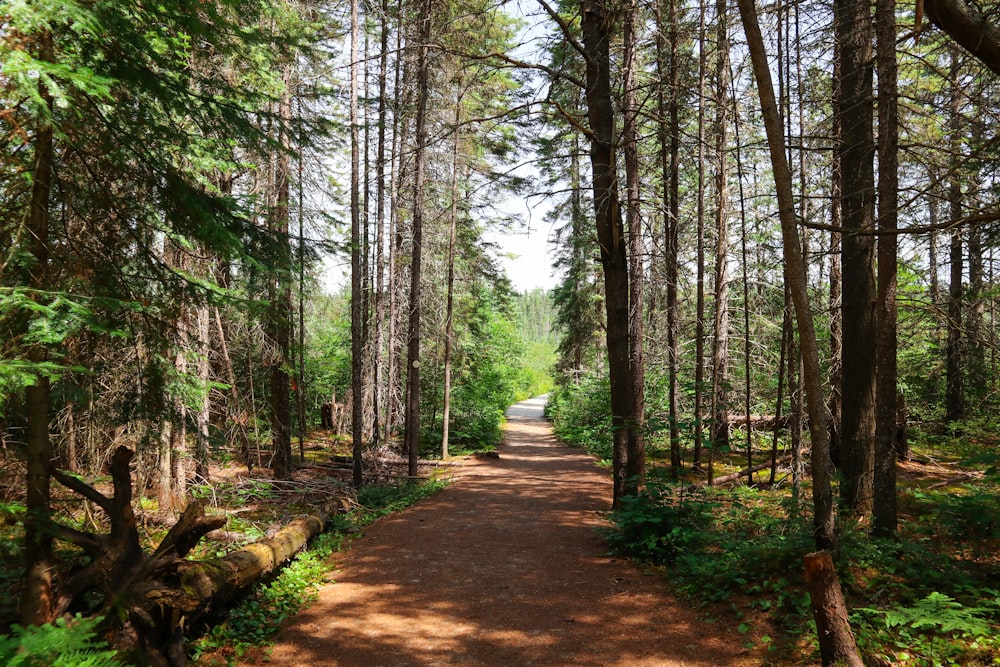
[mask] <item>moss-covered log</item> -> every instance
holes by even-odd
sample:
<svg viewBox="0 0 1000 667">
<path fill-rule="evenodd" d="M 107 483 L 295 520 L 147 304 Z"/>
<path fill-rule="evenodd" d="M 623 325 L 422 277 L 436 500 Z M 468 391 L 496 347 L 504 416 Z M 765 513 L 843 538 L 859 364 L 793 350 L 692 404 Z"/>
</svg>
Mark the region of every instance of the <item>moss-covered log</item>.
<svg viewBox="0 0 1000 667">
<path fill-rule="evenodd" d="M 226 524 L 226 516 L 205 516 L 203 500 L 191 503 L 152 554 L 142 550 L 132 505 L 132 482 L 129 468 L 134 452 L 121 446 L 113 455 L 109 466 L 115 494 L 109 498 L 78 478 L 55 469 L 50 472 L 56 480 L 102 508 L 110 518 L 109 534 L 86 533 L 51 521 L 49 529 L 55 537 L 77 545 L 89 556 L 89 562 L 63 580 L 55 612 L 59 614 L 74 611 L 97 614 L 120 626 L 121 648 L 133 645 L 141 660 L 155 667 L 180 667 L 185 664 L 184 637 L 186 629 L 210 612 L 219 609 L 259 579 L 287 561 L 325 528 L 326 516 L 317 515 L 296 519 L 270 538 L 239 549 L 223 557 L 195 562 L 185 558 L 202 537 Z M 94 607 L 94 593 L 101 602 Z"/>
<path fill-rule="evenodd" d="M 326 524 L 326 516 L 312 515 L 291 522 L 271 538 L 248 545 L 221 558 L 198 562 L 186 562 L 178 566 L 182 591 L 203 603 L 215 607 L 231 599 L 252 583 L 288 560 L 307 545 L 308 541 L 322 532 Z"/>
</svg>

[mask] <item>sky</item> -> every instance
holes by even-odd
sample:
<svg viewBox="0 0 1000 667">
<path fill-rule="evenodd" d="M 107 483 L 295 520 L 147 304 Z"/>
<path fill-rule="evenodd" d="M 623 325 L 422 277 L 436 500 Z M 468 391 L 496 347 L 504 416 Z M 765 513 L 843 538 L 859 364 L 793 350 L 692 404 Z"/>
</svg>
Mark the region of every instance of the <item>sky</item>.
<svg viewBox="0 0 1000 667">
<path fill-rule="evenodd" d="M 512 198 L 506 202 L 504 208 L 520 213 L 524 225 L 508 233 L 490 232 L 486 239 L 500 246 L 499 261 L 517 292 L 529 291 L 538 287 L 548 290 L 556 286 L 557 280 L 552 268 L 554 244 L 550 241 L 554 240 L 550 224 L 544 220 L 544 212 L 547 208 L 546 202 L 538 203 L 537 198 L 533 199 L 531 209 L 526 201 Z"/>
<path fill-rule="evenodd" d="M 548 290 L 554 288 L 559 280 L 551 267 L 553 261 L 554 239 L 550 225 L 543 220 L 546 204 L 536 204 L 530 209 L 524 200 L 512 198 L 502 206 L 507 210 L 520 213 L 523 224 L 506 233 L 488 232 L 485 240 L 498 246 L 498 260 L 516 291 L 522 293 L 539 287 Z M 349 281 L 349 261 L 342 257 L 336 259 L 328 257 L 324 260 L 321 281 L 328 293 L 335 293 Z"/>
</svg>

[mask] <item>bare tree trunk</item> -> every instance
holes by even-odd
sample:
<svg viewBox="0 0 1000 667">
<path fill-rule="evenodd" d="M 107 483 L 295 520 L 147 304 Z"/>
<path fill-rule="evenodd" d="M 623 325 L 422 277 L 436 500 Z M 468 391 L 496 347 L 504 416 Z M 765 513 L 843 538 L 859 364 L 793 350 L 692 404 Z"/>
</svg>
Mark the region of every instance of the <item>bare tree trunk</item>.
<svg viewBox="0 0 1000 667">
<path fill-rule="evenodd" d="M 977 223 L 967 227 L 967 247 L 969 283 L 966 298 L 968 304 L 966 330 L 968 382 L 969 387 L 984 393 L 988 385 L 986 375 L 986 360 L 984 340 L 984 291 L 983 238 L 982 230 Z"/>
<path fill-rule="evenodd" d="M 269 332 L 271 351 L 269 362 L 269 401 L 272 443 L 272 462 L 273 474 L 279 478 L 287 478 L 291 471 L 291 440 L 290 378 L 287 371 L 290 362 L 291 290 L 289 283 L 281 270 L 278 275 L 272 276 L 269 285 Z M 283 269 L 289 266 L 291 257 L 289 235 L 289 161 L 286 152 L 276 155 L 272 183 L 273 207 L 269 214 L 271 231 L 275 234 L 278 251 L 277 264 Z M 279 140 L 283 148 L 288 149 L 288 139 L 285 125 L 289 122 L 291 117 L 290 74 L 286 73 L 284 80 L 286 88 L 279 105 L 279 117 L 282 123 Z"/>
<path fill-rule="evenodd" d="M 173 415 L 170 444 L 170 477 L 167 485 L 170 490 L 170 501 L 167 510 L 182 509 L 187 492 L 187 459 L 189 452 L 187 441 L 188 408 L 182 396 L 177 395 L 172 398 Z M 174 363 L 177 374 L 182 377 L 188 374 L 187 356 L 186 356 L 189 343 L 189 330 L 187 309 L 182 306 L 178 314 L 176 332 L 178 349 L 175 355 Z"/>
<path fill-rule="evenodd" d="M 297 172 L 298 204 L 297 208 L 298 226 L 297 252 L 298 266 L 298 325 L 297 329 L 298 341 L 298 378 L 296 391 L 298 399 L 298 409 L 299 415 L 298 428 L 300 462 L 305 463 L 305 444 L 308 428 L 308 417 L 306 401 L 306 389 L 305 370 L 306 356 L 305 333 L 305 246 L 304 223 L 304 195 L 303 160 L 302 150 L 304 141 L 300 135 L 298 143 Z M 297 95 L 299 101 L 301 114 L 301 96 Z"/>
<path fill-rule="evenodd" d="M 715 95 L 716 114 L 714 131 L 715 135 L 715 178 L 716 200 L 715 224 L 716 228 L 715 291 L 713 355 L 712 432 L 708 476 L 709 484 L 712 484 L 714 455 L 716 451 L 725 451 L 729 445 L 728 403 L 729 399 L 728 339 L 729 329 L 728 289 L 729 229 L 728 225 L 729 197 L 727 161 L 729 109 L 729 24 L 726 0 L 718 0 L 717 7 L 716 86 Z"/>
<path fill-rule="evenodd" d="M 829 266 L 830 370 L 830 382 L 831 390 L 828 402 L 831 417 L 829 425 L 831 458 L 835 466 L 840 467 L 841 455 L 842 393 L 843 389 L 842 362 L 843 323 L 842 314 L 842 263 L 841 234 L 835 231 L 830 234 Z M 833 143 L 830 200 L 830 222 L 833 229 L 840 229 L 842 222 L 842 198 L 843 184 L 840 153 L 842 142 L 842 126 L 840 117 L 836 112 L 833 116 Z M 840 99 L 841 71 L 839 42 L 834 40 L 834 61 L 833 98 Z"/>
<path fill-rule="evenodd" d="M 76 402 L 72 400 L 66 401 L 66 431 L 67 441 L 66 464 L 67 470 L 74 473 L 79 471 L 78 437 L 76 419 Z"/>
<path fill-rule="evenodd" d="M 197 364 L 199 389 L 202 393 L 196 416 L 195 467 L 195 475 L 199 481 L 205 482 L 209 481 L 210 419 L 211 400 L 210 387 L 210 326 L 208 304 L 200 304 L 196 310 L 196 317 L 198 352 Z"/>
<path fill-rule="evenodd" d="M 401 81 L 403 74 L 403 28 L 401 21 L 396 30 L 394 81 L 392 149 L 390 162 L 389 221 L 389 252 L 387 277 L 389 296 L 387 323 L 387 348 L 385 409 L 384 440 L 388 443 L 399 425 L 401 410 L 397 410 L 398 388 L 402 384 L 397 339 L 400 334 L 397 317 L 401 317 L 399 302 L 403 291 L 398 266 L 403 240 L 400 219 L 399 193 L 403 183 L 403 167 L 401 158 L 403 142 L 401 128 L 403 120 L 402 111 L 404 107 Z M 403 0 L 397 0 L 397 16 L 402 16 Z"/>
<path fill-rule="evenodd" d="M 362 263 L 360 204 L 360 175 L 358 85 L 359 0 L 351 0 L 350 80 L 351 189 L 350 194 L 351 234 L 351 351 L 352 405 L 351 418 L 353 466 L 353 483 L 356 488 L 363 486 L 363 412 L 364 386 L 363 382 L 364 348 L 362 325 L 363 312 Z"/>
<path fill-rule="evenodd" d="M 461 131 L 461 113 L 463 96 L 460 90 L 456 100 L 454 114 L 454 132 L 451 171 L 451 199 L 447 269 L 446 319 L 444 349 L 444 384 L 443 393 L 441 457 L 446 460 L 449 456 L 450 416 L 451 405 L 452 353 L 454 330 L 454 291 L 458 204 L 458 185 L 459 155 Z"/>
<path fill-rule="evenodd" d="M 603 0 L 581 0 L 583 41 L 586 54 L 586 93 L 596 226 L 602 264 L 604 269 L 607 353 L 611 395 L 612 427 L 614 435 L 613 476 L 613 506 L 617 507 L 620 499 L 626 490 L 625 483 L 629 438 L 635 427 L 635 417 L 632 413 L 633 379 L 630 366 L 629 305 L 629 281 L 624 230 L 617 190 L 615 159 L 615 118 L 612 100 L 610 60 L 610 20 Z"/>
<path fill-rule="evenodd" d="M 376 278 L 374 311 L 375 315 L 375 359 L 373 383 L 374 387 L 373 441 L 377 444 L 382 438 L 381 428 L 387 420 L 383 417 L 390 392 L 382 385 L 386 374 L 383 359 L 386 354 L 385 332 L 386 328 L 385 259 L 386 173 L 386 119 L 388 112 L 387 90 L 389 21 L 387 0 L 380 0 L 380 45 L 378 91 L 376 166 L 376 248 L 375 252 Z"/>
<path fill-rule="evenodd" d="M 873 526 L 875 534 L 887 537 L 895 535 L 897 524 L 896 500 L 897 406 L 897 249 L 898 171 L 898 125 L 895 0 L 876 0 L 876 13 L 878 88 L 878 157 L 879 171 L 878 194 L 878 229 L 889 233 L 878 237 L 878 270 L 876 352 L 877 363 L 876 428 L 874 485 Z"/>
<path fill-rule="evenodd" d="M 638 145 L 638 105 L 636 87 L 638 50 L 636 31 L 638 0 L 628 0 L 624 6 L 623 37 L 624 44 L 623 125 L 626 184 L 626 207 L 628 238 L 629 334 L 631 385 L 630 392 L 632 423 L 629 427 L 623 493 L 634 496 L 644 485 L 645 454 L 644 433 L 645 423 L 644 368 L 644 327 L 643 304 L 644 280 L 644 247 L 641 205 Z"/>
<path fill-rule="evenodd" d="M 962 315 L 964 296 L 962 281 L 963 275 L 963 248 L 961 227 L 956 226 L 951 232 L 950 243 L 950 277 L 947 334 L 946 393 L 945 421 L 958 421 L 964 418 L 964 403 L 962 369 L 963 356 L 962 349 Z M 950 75 L 952 89 L 951 96 L 949 129 L 951 136 L 952 159 L 949 187 L 950 220 L 954 222 L 961 219 L 963 208 L 963 191 L 958 169 L 961 156 L 961 134 L 962 128 L 961 115 L 962 93 L 959 80 L 960 67 L 957 49 L 952 48 L 951 53 L 952 62 Z"/>
<path fill-rule="evenodd" d="M 786 361 L 790 354 L 792 332 L 791 313 L 786 299 L 783 317 L 778 370 L 777 397 L 774 411 L 776 423 L 780 419 L 783 404 Z M 772 485 L 776 482 L 778 450 L 779 428 L 774 428 L 772 441 L 771 464 L 768 483 Z"/>
<path fill-rule="evenodd" d="M 705 199 L 706 177 L 705 169 L 706 159 L 706 124 L 705 111 L 707 68 L 706 0 L 699 0 L 699 83 L 698 106 L 698 164 L 696 252 L 696 291 L 695 356 L 694 435 L 693 467 L 700 469 L 704 436 L 703 411 L 704 398 L 705 330 L 705 224 L 706 210 Z"/>
<path fill-rule="evenodd" d="M 660 123 L 660 148 L 661 176 L 666 192 L 665 233 L 665 267 L 668 362 L 668 403 L 671 470 L 675 478 L 679 476 L 682 465 L 682 458 L 680 445 L 678 380 L 680 356 L 680 340 L 678 300 L 679 205 L 680 199 L 679 176 L 680 128 L 678 97 L 680 93 L 678 54 L 679 41 L 678 14 L 678 0 L 669 0 L 669 18 L 664 21 L 662 1 L 657 4 L 658 39 L 657 46 L 660 71 L 667 70 L 669 83 L 669 101 L 664 99 L 664 86 L 658 86 L 658 104 L 661 117 L 667 118 L 667 123 Z M 664 54 L 664 40 L 668 40 L 669 54 Z"/>
<path fill-rule="evenodd" d="M 842 179 L 841 210 L 845 232 L 842 240 L 843 386 L 851 389 L 842 393 L 842 472 L 841 497 L 846 507 L 862 517 L 872 512 L 875 444 L 875 360 L 870 351 L 876 328 L 875 308 L 874 241 L 872 236 L 864 233 L 874 229 L 873 60 L 872 48 L 873 38 L 869 0 L 834 0 L 836 40 L 840 48 L 841 76 L 836 112 L 840 118 L 842 135 L 839 152 Z"/>
<path fill-rule="evenodd" d="M 937 234 L 932 230 L 928 236 L 928 268 L 930 280 L 930 301 L 932 305 L 936 305 L 940 302 L 939 267 Z M 931 228 L 935 228 L 939 221 L 939 201 L 937 192 L 931 191 L 928 195 L 928 223 Z M 929 176 L 930 182 L 937 182 L 932 172 Z"/>
<path fill-rule="evenodd" d="M 49 429 L 50 393 L 49 378 L 43 373 L 38 373 L 34 383 L 25 389 L 27 428 L 26 457 L 26 514 L 24 520 L 24 541 L 25 575 L 20 607 L 21 625 L 37 625 L 50 621 L 53 609 L 52 574 L 52 538 L 45 529 L 51 512 L 49 467 L 52 451 Z M 27 223 L 30 239 L 30 251 L 33 261 L 28 270 L 28 286 L 36 292 L 34 299 L 42 299 L 41 293 L 49 288 L 49 202 L 53 169 L 54 130 L 48 119 L 41 119 L 34 141 L 34 166 Z M 38 36 L 38 60 L 45 62 L 55 62 L 54 40 L 51 32 L 43 29 Z M 48 350 L 42 345 L 33 345 L 28 352 L 29 362 L 40 364 L 48 361 Z M 53 107 L 53 98 L 44 82 L 40 81 L 38 87 L 39 96 L 50 113 Z"/>
<path fill-rule="evenodd" d="M 420 439 L 420 347 L 421 325 L 421 261 L 426 149 L 427 137 L 427 112 L 430 82 L 429 75 L 429 41 L 431 34 L 431 0 L 421 0 L 417 50 L 417 101 L 415 121 L 415 152 L 413 164 L 413 191 L 411 275 L 407 355 L 407 388 L 405 410 L 405 449 L 408 454 L 408 471 L 410 476 L 417 476 Z"/>
<path fill-rule="evenodd" d="M 172 471 L 172 458 L 173 424 L 170 419 L 164 419 L 161 423 L 159 436 L 158 459 L 158 508 L 161 513 L 166 513 L 173 508 L 173 497 L 171 481 Z"/>
</svg>

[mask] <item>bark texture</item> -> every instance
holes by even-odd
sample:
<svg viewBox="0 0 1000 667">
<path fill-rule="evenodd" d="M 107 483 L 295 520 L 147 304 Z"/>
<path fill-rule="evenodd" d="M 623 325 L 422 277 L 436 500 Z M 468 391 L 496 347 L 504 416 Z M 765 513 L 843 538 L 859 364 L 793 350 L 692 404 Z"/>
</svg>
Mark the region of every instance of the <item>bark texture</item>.
<svg viewBox="0 0 1000 667">
<path fill-rule="evenodd" d="M 806 555 L 804 559 L 805 574 L 820 646 L 822 665 L 826 667 L 863 667 L 849 623 L 846 606 L 830 552 L 825 550 Z"/>
<path fill-rule="evenodd" d="M 609 42 L 611 19 L 602 0 L 583 0 L 581 25 L 586 56 L 586 94 L 595 213 L 595 222 L 600 250 L 600 258 L 604 271 L 606 316 L 607 320 L 606 334 L 611 396 L 612 426 L 614 438 L 613 477 L 614 482 L 613 505 L 616 506 L 625 489 L 625 481 L 629 435 L 634 428 L 632 397 L 633 383 L 630 365 L 629 304 L 629 285 L 624 228 L 618 196 L 615 160 L 615 118 L 612 98 Z"/>
<path fill-rule="evenodd" d="M 840 82 L 835 111 L 840 121 L 842 134 L 838 152 L 842 177 L 841 211 L 844 233 L 842 239 L 842 393 L 841 464 L 842 472 L 841 497 L 846 507 L 860 515 L 871 514 L 873 499 L 875 423 L 875 356 L 872 347 L 876 330 L 875 301 L 876 297 L 874 239 L 873 235 L 853 233 L 874 230 L 873 48 L 873 33 L 870 6 L 868 0 L 835 0 L 834 7 L 836 41 L 840 51 Z"/>
</svg>

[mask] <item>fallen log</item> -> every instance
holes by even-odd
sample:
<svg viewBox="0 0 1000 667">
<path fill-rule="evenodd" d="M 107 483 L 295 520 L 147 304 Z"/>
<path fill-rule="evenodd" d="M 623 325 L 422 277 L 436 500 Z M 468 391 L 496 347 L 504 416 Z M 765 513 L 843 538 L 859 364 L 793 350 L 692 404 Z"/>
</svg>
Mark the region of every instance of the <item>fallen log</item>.
<svg viewBox="0 0 1000 667">
<path fill-rule="evenodd" d="M 768 430 L 785 429 L 789 427 L 791 423 L 791 415 L 749 415 L 729 415 L 728 422 L 730 427 L 738 427 L 745 426 L 749 420 L 751 427 L 757 430 Z"/>
<path fill-rule="evenodd" d="M 714 478 L 711 485 L 716 486 L 737 480 L 742 477 L 748 476 L 754 473 L 767 469 L 771 467 L 771 461 L 764 463 L 733 473 Z M 695 483 L 681 489 L 685 492 L 691 492 L 709 486 L 708 480 Z M 791 455 L 787 455 L 777 460 L 778 465 L 791 460 Z"/>
<path fill-rule="evenodd" d="M 180 564 L 178 568 L 181 589 L 198 601 L 204 612 L 217 608 L 243 591 L 252 583 L 284 563 L 306 546 L 309 540 L 323 532 L 328 518 L 319 514 L 293 520 L 272 537 L 243 547 L 220 558 L 202 561 L 187 561 Z"/>
<path fill-rule="evenodd" d="M 925 491 L 934 490 L 967 481 L 982 479 L 985 475 L 981 472 L 975 471 L 964 471 L 939 482 L 930 485 L 924 488 Z"/>
<path fill-rule="evenodd" d="M 111 521 L 109 534 L 88 533 L 51 521 L 49 528 L 53 536 L 79 546 L 89 557 L 89 562 L 66 577 L 59 593 L 56 615 L 77 611 L 102 616 L 117 624 L 117 648 L 137 653 L 140 661 L 156 667 L 181 667 L 186 664 L 184 637 L 186 629 L 245 590 L 252 583 L 284 563 L 324 529 L 328 520 L 322 515 L 304 517 L 291 522 L 272 537 L 241 548 L 225 556 L 198 562 L 185 559 L 201 538 L 226 524 L 226 516 L 205 516 L 203 501 L 191 502 L 154 551 L 147 555 L 141 546 L 132 503 L 132 484 L 129 466 L 134 452 L 122 446 L 114 452 L 109 466 L 115 495 L 109 498 L 77 477 L 52 469 L 53 478 L 101 508 Z M 93 605 L 93 594 L 97 594 L 98 604 Z"/>
</svg>

